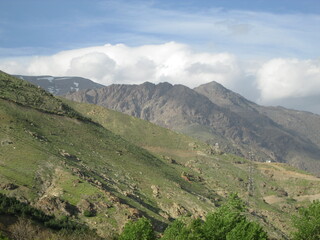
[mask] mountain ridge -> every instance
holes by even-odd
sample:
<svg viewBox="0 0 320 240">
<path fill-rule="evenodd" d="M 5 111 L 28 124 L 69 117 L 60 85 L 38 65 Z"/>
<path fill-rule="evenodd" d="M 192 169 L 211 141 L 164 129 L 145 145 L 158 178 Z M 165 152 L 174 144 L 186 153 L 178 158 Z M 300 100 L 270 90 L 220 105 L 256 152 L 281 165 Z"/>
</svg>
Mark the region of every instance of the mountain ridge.
<svg viewBox="0 0 320 240">
<path fill-rule="evenodd" d="M 49 92 L 55 95 L 60 96 L 67 94 L 68 92 L 72 92 L 87 89 L 92 89 L 104 87 L 104 86 L 89 79 L 80 77 L 72 76 L 55 77 L 48 75 L 36 76 L 16 75 L 12 75 L 20 79 L 25 80 L 32 83 L 33 84 L 40 87 Z"/>
<path fill-rule="evenodd" d="M 266 115 L 262 113 L 262 107 L 227 89 L 217 83 L 209 83 L 194 89 L 181 85 L 172 85 L 168 83 L 153 84 L 148 82 L 140 85 L 112 85 L 99 89 L 82 91 L 66 95 L 67 98 L 75 101 L 93 103 L 137 117 L 144 119 L 165 127 L 200 138 L 213 144 L 217 142 L 224 146 L 225 150 L 261 161 L 269 159 L 275 161 L 288 162 L 303 169 L 311 171 L 320 171 L 319 159 L 320 153 L 320 147 L 306 136 L 290 129 Z M 309 159 L 304 162 L 304 158 Z"/>
</svg>

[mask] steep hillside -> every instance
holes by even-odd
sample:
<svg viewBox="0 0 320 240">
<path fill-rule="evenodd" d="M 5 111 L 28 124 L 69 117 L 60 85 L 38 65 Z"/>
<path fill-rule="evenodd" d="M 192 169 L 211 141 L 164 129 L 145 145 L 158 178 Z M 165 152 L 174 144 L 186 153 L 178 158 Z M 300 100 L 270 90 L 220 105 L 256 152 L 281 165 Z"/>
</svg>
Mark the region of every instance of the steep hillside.
<svg viewBox="0 0 320 240">
<path fill-rule="evenodd" d="M 290 215 L 295 213 L 299 207 L 304 205 L 313 200 L 320 199 L 320 192 L 319 179 L 302 171 L 299 171 L 285 164 L 275 163 L 255 163 L 236 156 L 221 153 L 221 149 L 207 146 L 197 141 L 190 141 L 190 138 L 180 134 L 172 132 L 150 123 L 127 115 L 95 105 L 74 103 L 68 101 L 76 110 L 100 123 L 108 129 L 120 135 L 129 141 L 133 142 L 145 148 L 161 158 L 166 159 L 171 165 L 188 173 L 196 174 L 203 179 L 201 183 L 213 192 L 222 197 L 231 192 L 239 192 L 245 201 L 247 201 L 254 215 L 263 220 L 265 226 L 269 229 L 269 233 L 277 239 L 287 238 L 274 228 L 279 228 L 286 233 L 290 230 Z M 249 178 L 253 179 L 252 191 L 248 197 L 248 189 L 251 188 L 249 182 Z"/>
<path fill-rule="evenodd" d="M 0 150 L 0 164 L 1 192 L 27 202 L 49 213 L 69 215 L 87 223 L 91 227 L 96 228 L 101 235 L 107 237 L 120 230 L 124 223 L 129 219 L 144 215 L 152 219 L 160 231 L 167 223 L 171 215 L 160 209 L 173 207 L 173 211 L 179 211 L 180 201 L 184 200 L 176 195 L 184 194 L 193 205 L 200 206 L 201 211 L 208 210 L 215 205 L 210 202 L 203 204 L 196 196 L 201 195 L 206 196 L 207 189 L 200 187 L 200 183 L 192 184 L 180 177 L 181 172 L 170 166 L 165 160 L 157 158 L 146 151 L 126 141 L 100 126 L 83 117 L 70 108 L 64 113 L 55 113 L 55 106 L 68 106 L 36 87 L 2 73 L 0 79 L 1 84 L 0 125 Z M 152 186 L 156 186 L 162 189 L 170 189 L 167 194 L 172 194 L 171 199 L 164 199 L 163 207 L 158 206 L 152 194 Z M 18 97 L 22 92 L 31 97 L 39 97 L 39 104 L 35 104 L 27 99 Z M 91 211 L 95 216 L 90 218 L 83 215 L 86 210 Z M 14 90 L 13 85 L 20 86 L 21 92 Z M 191 210 L 191 203 L 187 203 L 185 207 Z M 69 117 L 69 113 L 75 113 L 75 117 Z M 50 100 L 52 104 L 46 105 Z M 17 99 L 21 101 L 17 105 Z M 17 186 L 11 188 L 5 186 Z"/>
<path fill-rule="evenodd" d="M 157 85 L 145 83 L 141 85 L 113 85 L 100 89 L 83 91 L 76 93 L 68 94 L 66 98 L 76 101 L 93 103 L 150 121 L 154 123 L 198 138 L 213 144 L 218 143 L 225 151 L 237 154 L 259 161 L 265 161 L 269 159 L 279 162 L 285 162 L 313 172 L 320 173 L 320 148 L 307 138 L 284 127 L 275 122 L 255 109 L 255 104 L 217 84 L 208 84 L 193 90 L 181 85 L 172 85 L 168 83 L 161 83 Z"/>
<path fill-rule="evenodd" d="M 222 153 L 218 146 L 213 147 L 139 119 L 94 105 L 74 103 L 66 103 L 34 86 L 1 73 L 0 78 L 1 89 L 0 112 L 0 192 L 18 199 L 42 210 L 48 214 L 55 214 L 59 216 L 68 216 L 76 222 L 85 223 L 106 239 L 111 239 L 113 234 L 120 231 L 126 221 L 144 216 L 151 219 L 157 231 L 161 231 L 175 218 L 187 215 L 204 217 L 207 212 L 214 211 L 224 200 L 229 193 L 236 192 L 247 202 L 250 210 L 247 214 L 250 219 L 260 222 L 273 238 L 286 240 L 288 232 L 292 229 L 290 219 L 300 206 L 304 206 L 314 199 L 319 199 L 320 188 L 319 179 L 304 172 L 300 172 L 284 164 L 268 163 L 255 163 L 239 157 Z M 29 100 L 26 96 L 39 99 L 37 104 Z M 0 229 L 3 224 L 0 216 Z"/>
<path fill-rule="evenodd" d="M 75 92 L 81 90 L 90 89 L 94 89 L 104 87 L 103 85 L 94 82 L 88 79 L 80 77 L 64 77 L 42 76 L 30 76 L 18 75 L 14 75 L 14 76 L 23 80 L 25 80 L 37 86 L 39 86 L 45 90 L 55 95 L 64 95 L 68 93 L 69 92 Z"/>
<path fill-rule="evenodd" d="M 218 106 L 223 107 L 244 117 L 253 122 L 259 122 L 265 124 L 272 124 L 276 123 L 285 129 L 310 140 L 320 148 L 320 115 L 306 112 L 288 109 L 281 107 L 271 107 L 261 106 L 245 99 L 244 97 L 225 88 L 221 84 L 214 82 L 204 84 L 194 89 L 197 92 L 207 97 Z"/>
<path fill-rule="evenodd" d="M 209 82 L 211 83 L 204 84 L 196 88 L 195 91 L 209 98 L 212 102 L 233 112 L 244 118 L 252 123 L 262 129 L 267 129 L 266 136 L 271 129 L 276 127 L 281 129 L 290 135 L 300 139 L 300 147 L 304 144 L 314 147 L 308 149 L 307 152 L 312 151 L 316 154 L 311 159 L 316 160 L 320 159 L 316 149 L 320 147 L 320 116 L 315 114 L 300 111 L 292 110 L 281 107 L 269 107 L 261 106 L 245 99 L 244 97 L 225 88 L 221 84 L 214 82 Z M 303 169 L 309 169 L 316 168 L 318 173 L 320 170 L 317 161 L 312 161 L 309 163 L 300 159 L 296 155 L 292 155 L 288 162 Z M 278 139 L 277 144 L 287 144 L 280 141 L 288 141 L 288 139 L 282 138 L 283 139 Z"/>
<path fill-rule="evenodd" d="M 314 114 L 313 113 L 294 110 L 288 109 L 281 107 L 266 107 L 260 106 L 256 108 L 260 113 L 265 115 L 271 119 L 278 124 L 294 132 L 299 134 L 304 137 L 309 139 L 315 144 L 320 147 L 320 115 Z"/>
</svg>

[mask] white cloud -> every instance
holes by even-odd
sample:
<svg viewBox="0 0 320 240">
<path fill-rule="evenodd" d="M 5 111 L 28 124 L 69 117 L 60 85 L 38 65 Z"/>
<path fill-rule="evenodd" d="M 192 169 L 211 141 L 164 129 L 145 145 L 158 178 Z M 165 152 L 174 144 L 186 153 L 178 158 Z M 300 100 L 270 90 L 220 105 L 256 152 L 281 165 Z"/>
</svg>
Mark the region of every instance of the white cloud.
<svg viewBox="0 0 320 240">
<path fill-rule="evenodd" d="M 71 58 L 69 65 L 69 69 L 66 71 L 66 75 L 71 75 L 82 76 L 87 78 L 91 78 L 100 79 L 102 80 L 108 77 L 114 72 L 116 65 L 115 61 L 113 60 L 105 54 L 100 52 L 91 52 L 93 53 L 88 53 L 78 57 Z"/>
<path fill-rule="evenodd" d="M 265 63 L 259 70 L 257 74 L 257 84 L 258 88 L 261 92 L 261 102 L 266 103 L 281 99 L 292 98 L 297 98 L 320 95 L 320 60 L 309 60 L 287 59 L 273 59 Z"/>
<path fill-rule="evenodd" d="M 24 59 L 22 66 L 20 58 L 0 61 L 0 68 L 9 73 L 31 75 L 52 75 L 56 76 L 73 75 L 85 77 L 106 85 L 114 83 L 141 83 L 146 81 L 155 82 L 170 81 L 171 83 L 184 84 L 193 87 L 214 80 L 219 82 L 229 87 L 233 86 L 235 80 L 240 78 L 242 72 L 236 57 L 228 53 L 218 53 L 214 54 L 206 53 L 198 53 L 193 51 L 186 45 L 173 42 L 157 45 L 148 45 L 137 47 L 129 47 L 123 44 L 98 46 L 61 52 L 51 56 L 35 57 Z"/>
<path fill-rule="evenodd" d="M 317 96 L 320 96 L 320 60 L 305 60 L 282 58 L 278 58 L 264 61 L 251 59 L 246 61 L 240 60 L 234 55 L 229 53 L 213 53 L 195 52 L 189 46 L 173 42 L 156 45 L 147 45 L 136 47 L 130 47 L 122 44 L 97 46 L 60 52 L 51 56 L 15 58 L 0 60 L 0 69 L 12 74 L 67 76 L 80 76 L 88 78 L 105 85 L 116 84 L 139 84 L 147 81 L 157 83 L 166 81 L 175 84 L 182 84 L 193 87 L 212 81 L 216 81 L 228 88 L 243 95 L 251 100 L 264 104 L 279 104 L 293 108 L 307 109 L 307 106 L 303 107 L 300 103 L 305 103 L 313 107 L 308 109 L 320 113 L 320 108 Z"/>
</svg>

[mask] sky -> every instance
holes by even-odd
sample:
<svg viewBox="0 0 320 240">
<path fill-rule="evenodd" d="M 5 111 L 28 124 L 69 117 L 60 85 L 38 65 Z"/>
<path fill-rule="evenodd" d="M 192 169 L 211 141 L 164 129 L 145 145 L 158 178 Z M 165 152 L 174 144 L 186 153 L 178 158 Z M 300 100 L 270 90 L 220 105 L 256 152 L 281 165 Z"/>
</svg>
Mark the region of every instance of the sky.
<svg viewBox="0 0 320 240">
<path fill-rule="evenodd" d="M 281 105 L 288 108 L 309 111 L 320 114 L 320 0 L 186 0 L 182 1 L 156 0 L 67 0 L 0 0 L 0 70 L 13 74 L 67 76 L 79 76 L 88 78 L 105 85 L 116 84 L 139 84 L 147 81 L 157 83 L 166 81 L 175 84 L 183 84 L 192 88 L 208 82 L 215 81 L 253 101 L 263 105 L 272 106 Z"/>
</svg>

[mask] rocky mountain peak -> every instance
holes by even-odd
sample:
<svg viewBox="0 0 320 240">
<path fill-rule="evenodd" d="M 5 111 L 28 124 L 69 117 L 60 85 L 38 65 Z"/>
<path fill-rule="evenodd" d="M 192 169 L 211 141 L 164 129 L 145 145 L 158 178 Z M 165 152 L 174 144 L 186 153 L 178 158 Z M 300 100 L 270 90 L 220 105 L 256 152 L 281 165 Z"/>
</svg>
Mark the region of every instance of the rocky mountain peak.
<svg viewBox="0 0 320 240">
<path fill-rule="evenodd" d="M 216 82 L 211 82 L 192 89 L 182 85 L 173 85 L 169 83 L 163 83 L 155 84 L 147 82 L 140 85 L 113 85 L 98 89 L 82 91 L 71 93 L 66 96 L 70 100 L 93 103 L 146 120 L 167 128 L 194 136 L 213 144 L 218 143 L 227 151 L 242 155 L 251 159 L 263 161 L 270 158 L 274 161 L 287 162 L 297 166 L 303 161 L 303 166 L 309 170 L 314 170 L 313 162 L 318 159 L 320 152 L 319 137 L 309 138 L 307 134 L 302 135 L 297 129 L 289 129 L 284 125 L 260 106 L 231 91 Z"/>
</svg>

